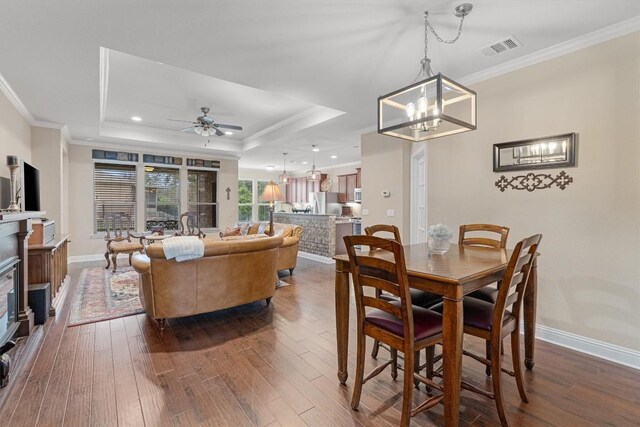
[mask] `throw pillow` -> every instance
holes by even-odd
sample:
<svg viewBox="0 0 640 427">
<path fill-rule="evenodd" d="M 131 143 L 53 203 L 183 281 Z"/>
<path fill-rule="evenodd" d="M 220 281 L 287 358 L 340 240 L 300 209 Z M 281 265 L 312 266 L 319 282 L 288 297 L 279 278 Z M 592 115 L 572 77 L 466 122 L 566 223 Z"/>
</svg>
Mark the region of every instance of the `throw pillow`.
<svg viewBox="0 0 640 427">
<path fill-rule="evenodd" d="M 251 224 L 250 222 L 244 222 L 242 223 L 237 223 L 236 226 L 239 227 L 240 227 L 240 235 L 244 236 L 247 235 L 248 230 Z"/>
<path fill-rule="evenodd" d="M 236 236 L 240 235 L 241 229 L 240 227 L 230 228 L 227 227 L 222 233 L 222 236 L 220 237 Z"/>
</svg>

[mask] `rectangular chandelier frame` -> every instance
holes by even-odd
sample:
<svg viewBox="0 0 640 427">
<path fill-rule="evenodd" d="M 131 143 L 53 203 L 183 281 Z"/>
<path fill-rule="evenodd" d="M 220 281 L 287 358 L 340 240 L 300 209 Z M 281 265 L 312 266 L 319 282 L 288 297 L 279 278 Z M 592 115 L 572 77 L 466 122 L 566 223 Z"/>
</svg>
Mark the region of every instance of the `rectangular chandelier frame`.
<svg viewBox="0 0 640 427">
<path fill-rule="evenodd" d="M 415 142 L 423 141 L 478 129 L 477 128 L 476 93 L 462 85 L 439 73 L 431 77 L 389 93 L 378 98 L 378 133 Z M 408 105 L 397 100 L 413 91 L 418 93 L 429 85 L 435 85 L 435 100 L 427 109 L 426 116 L 413 120 L 408 120 L 407 111 Z M 401 111 L 401 116 L 407 120 L 399 123 L 397 119 L 389 123 L 385 123 L 385 112 L 386 108 L 392 108 L 391 112 Z M 414 129 L 423 124 L 432 123 L 437 120 L 441 120 L 440 125 L 433 130 L 426 131 Z M 453 108 L 462 109 L 464 114 L 445 114 Z"/>
</svg>

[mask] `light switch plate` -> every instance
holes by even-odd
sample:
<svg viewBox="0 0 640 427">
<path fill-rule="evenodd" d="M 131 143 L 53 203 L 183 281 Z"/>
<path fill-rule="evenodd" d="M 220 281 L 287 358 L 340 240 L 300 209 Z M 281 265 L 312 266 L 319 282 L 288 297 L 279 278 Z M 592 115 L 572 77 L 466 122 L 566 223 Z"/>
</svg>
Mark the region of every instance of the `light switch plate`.
<svg viewBox="0 0 640 427">
<path fill-rule="evenodd" d="M 387 216 L 390 217 L 394 217 L 395 215 L 395 211 L 396 210 L 391 209 L 387 210 Z"/>
<path fill-rule="evenodd" d="M 361 211 L 361 215 L 364 216 L 368 216 L 369 214 L 369 209 L 367 209 L 363 208 Z"/>
</svg>

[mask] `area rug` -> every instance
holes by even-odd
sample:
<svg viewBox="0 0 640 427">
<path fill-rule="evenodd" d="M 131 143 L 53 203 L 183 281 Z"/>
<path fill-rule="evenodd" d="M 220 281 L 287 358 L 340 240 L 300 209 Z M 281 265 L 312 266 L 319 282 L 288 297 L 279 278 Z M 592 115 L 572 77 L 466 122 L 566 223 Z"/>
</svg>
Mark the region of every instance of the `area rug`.
<svg viewBox="0 0 640 427">
<path fill-rule="evenodd" d="M 95 267 L 87 268 L 82 271 L 71 310 L 68 325 L 74 326 L 106 320 L 142 313 L 143 311 L 138 294 L 138 273 L 134 271 L 132 267 L 118 267 L 116 274 L 102 267 Z"/>
</svg>

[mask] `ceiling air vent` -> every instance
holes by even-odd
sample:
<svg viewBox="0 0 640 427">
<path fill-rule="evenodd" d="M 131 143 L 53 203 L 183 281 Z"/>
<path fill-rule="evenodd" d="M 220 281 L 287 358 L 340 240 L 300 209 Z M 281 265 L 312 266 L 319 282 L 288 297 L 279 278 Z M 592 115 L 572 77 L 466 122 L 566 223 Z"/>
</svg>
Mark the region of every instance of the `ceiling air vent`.
<svg viewBox="0 0 640 427">
<path fill-rule="evenodd" d="M 506 52 L 522 46 L 522 45 L 513 35 L 506 38 L 491 44 L 487 46 L 480 49 L 480 52 L 485 56 L 492 56 Z"/>
</svg>

